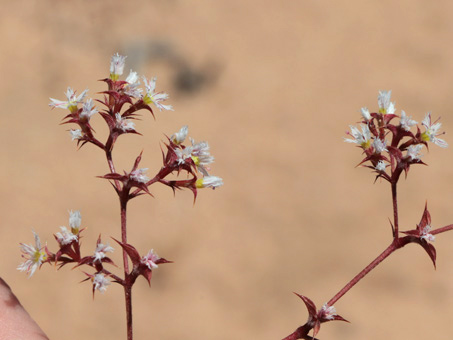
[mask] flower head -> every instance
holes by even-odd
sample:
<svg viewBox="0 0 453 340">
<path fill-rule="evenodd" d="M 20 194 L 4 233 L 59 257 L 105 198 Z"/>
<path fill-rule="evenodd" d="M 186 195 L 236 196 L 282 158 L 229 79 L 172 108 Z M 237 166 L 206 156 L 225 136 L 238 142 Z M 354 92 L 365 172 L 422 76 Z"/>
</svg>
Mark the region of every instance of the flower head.
<svg viewBox="0 0 453 340">
<path fill-rule="evenodd" d="M 379 91 L 378 99 L 379 111 L 382 114 L 394 114 L 395 110 L 395 106 L 394 102 L 391 102 L 391 90 L 387 91 Z"/>
<path fill-rule="evenodd" d="M 61 246 L 67 245 L 72 243 L 73 241 L 77 241 L 78 239 L 77 235 L 74 234 L 70 231 L 64 226 L 61 226 L 60 228 L 61 232 L 57 232 L 55 235 L 57 238 L 57 240 Z"/>
<path fill-rule="evenodd" d="M 103 274 L 101 273 L 97 273 L 99 274 L 95 274 L 92 278 L 93 286 L 93 290 L 98 290 L 102 293 L 103 293 L 107 290 L 107 286 L 111 284 L 110 280 Z"/>
<path fill-rule="evenodd" d="M 99 262 L 107 256 L 106 253 L 109 252 L 113 252 L 114 250 L 108 243 L 105 245 L 101 243 L 98 243 L 94 254 L 94 262 L 99 261 Z"/>
<path fill-rule="evenodd" d="M 214 162 L 214 157 L 210 154 L 209 149 L 210 149 L 208 143 L 204 141 L 197 143 L 195 143 L 193 139 L 191 139 L 192 145 L 191 156 L 195 164 L 200 170 L 200 167 L 204 170 L 206 166 Z"/>
<path fill-rule="evenodd" d="M 77 234 L 79 233 L 79 229 L 81 224 L 81 215 L 80 211 L 70 211 L 69 214 L 69 225 L 71 228 L 72 233 Z"/>
<path fill-rule="evenodd" d="M 116 119 L 116 127 L 122 131 L 125 132 L 131 131 L 135 131 L 135 124 L 131 121 L 123 118 L 120 113 L 116 113 L 115 115 Z"/>
<path fill-rule="evenodd" d="M 165 93 L 161 92 L 156 93 L 155 91 L 156 83 L 157 78 L 155 77 L 148 81 L 145 76 L 144 78 L 143 76 L 144 85 L 145 83 L 146 93 L 144 97 L 143 96 L 143 101 L 148 105 L 152 103 L 160 110 L 164 109 L 165 110 L 173 110 L 172 106 L 170 105 L 165 105 L 161 103 L 169 98 L 169 95 Z"/>
<path fill-rule="evenodd" d="M 88 91 L 88 89 L 84 90 L 78 97 L 75 92 L 72 88 L 68 87 L 66 93 L 67 101 L 61 101 L 56 99 L 50 98 L 51 102 L 49 104 L 52 108 L 56 108 L 69 109 L 72 113 L 76 112 L 78 108 L 77 109 L 78 104 L 82 102 L 84 99 Z"/>
<path fill-rule="evenodd" d="M 386 165 L 384 161 L 380 160 L 375 167 L 376 170 L 381 172 L 385 171 L 386 167 Z"/>
<path fill-rule="evenodd" d="M 115 81 L 118 80 L 119 76 L 123 74 L 123 70 L 124 70 L 126 56 L 122 56 L 117 53 L 111 57 L 110 70 L 110 78 Z"/>
<path fill-rule="evenodd" d="M 337 314 L 334 306 L 330 306 L 325 303 L 322 307 L 318 313 L 318 315 L 320 319 L 329 320 L 333 320 Z"/>
<path fill-rule="evenodd" d="M 369 111 L 368 108 L 364 107 L 362 109 L 361 107 L 361 112 L 362 116 L 365 120 L 365 121 L 369 122 L 367 121 L 371 120 L 371 116 Z"/>
<path fill-rule="evenodd" d="M 125 86 L 125 90 L 124 92 L 130 96 L 135 97 L 140 97 L 143 90 L 137 87 L 140 85 L 139 77 L 137 73 L 130 70 L 130 72 L 127 78 L 126 79 L 127 84 Z"/>
<path fill-rule="evenodd" d="M 421 144 L 417 144 L 415 145 L 410 145 L 407 150 L 407 155 L 412 161 L 416 160 L 420 160 L 421 156 L 422 158 L 422 154 L 420 154 L 420 152 L 423 147 L 423 145 Z"/>
<path fill-rule="evenodd" d="M 430 233 L 431 229 L 431 226 L 429 225 L 427 225 L 423 227 L 420 238 L 430 242 L 434 242 L 435 240 L 435 236 Z"/>
<path fill-rule="evenodd" d="M 148 254 L 142 257 L 140 262 L 148 267 L 148 269 L 152 270 L 159 267 L 158 266 L 156 263 L 159 259 L 161 259 L 154 251 L 152 248 L 148 253 Z"/>
<path fill-rule="evenodd" d="M 448 146 L 447 142 L 446 142 L 442 139 L 436 137 L 445 133 L 440 133 L 438 132 L 441 127 L 441 123 L 431 122 L 431 114 L 429 113 L 428 112 L 422 122 L 422 125 L 425 127 L 426 131 L 421 134 L 422 141 L 423 140 L 432 142 L 437 145 L 444 148 Z"/>
<path fill-rule="evenodd" d="M 222 178 L 215 176 L 205 176 L 205 177 L 197 179 L 196 184 L 195 184 L 197 188 L 212 188 L 214 189 L 224 184 Z"/>
<path fill-rule="evenodd" d="M 81 139 L 83 138 L 82 131 L 79 129 L 71 129 L 69 130 L 71 137 L 71 139 L 72 141 Z"/>
<path fill-rule="evenodd" d="M 142 169 L 137 169 L 131 172 L 130 177 L 131 179 L 141 183 L 145 183 L 149 181 L 150 179 L 149 177 L 145 175 L 145 174 L 148 169 L 149 168 L 140 168 Z"/>
<path fill-rule="evenodd" d="M 361 124 L 361 133 L 358 128 L 354 126 L 350 126 L 351 132 L 346 133 L 350 135 L 355 139 L 350 139 L 344 138 L 345 142 L 352 143 L 354 143 L 360 146 L 364 149 L 368 149 L 370 147 L 371 143 L 371 133 L 368 126 L 366 125 Z"/>
<path fill-rule="evenodd" d="M 188 126 L 186 125 L 179 130 L 179 132 L 174 133 L 170 138 L 172 142 L 178 145 L 184 142 L 188 134 Z"/>
<path fill-rule="evenodd" d="M 94 106 L 91 98 L 90 98 L 83 104 L 83 108 L 81 113 L 80 114 L 80 118 L 84 120 L 89 121 L 89 120 L 94 114 L 98 112 L 98 111 Z"/>
<path fill-rule="evenodd" d="M 376 154 L 379 154 L 385 151 L 386 152 L 388 151 L 386 147 L 386 140 L 382 141 L 381 139 L 377 138 L 373 140 L 373 146 Z"/>
<path fill-rule="evenodd" d="M 400 124 L 402 128 L 406 131 L 410 131 L 410 128 L 415 125 L 418 123 L 414 120 L 412 120 L 410 116 L 406 116 L 406 115 L 405 111 L 401 111 L 401 115 Z"/>
<path fill-rule="evenodd" d="M 22 243 L 20 243 L 20 247 L 22 252 L 22 257 L 26 260 L 17 267 L 17 269 L 23 272 L 25 271 L 31 277 L 34 273 L 47 259 L 47 255 L 42 246 L 38 234 L 33 231 L 34 236 L 35 240 L 35 246 Z"/>
</svg>

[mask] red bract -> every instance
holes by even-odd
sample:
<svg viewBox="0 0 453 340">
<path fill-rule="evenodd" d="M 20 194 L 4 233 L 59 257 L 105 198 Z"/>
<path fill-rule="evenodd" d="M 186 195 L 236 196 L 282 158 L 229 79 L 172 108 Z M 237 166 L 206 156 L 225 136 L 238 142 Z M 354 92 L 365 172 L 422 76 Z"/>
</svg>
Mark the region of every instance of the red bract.
<svg viewBox="0 0 453 340">
<path fill-rule="evenodd" d="M 305 296 L 295 293 L 304 302 L 307 308 L 309 315 L 306 324 L 300 327 L 294 332 L 283 340 L 310 339 L 314 339 L 320 329 L 322 323 L 336 320 L 341 321 L 350 322 L 340 316 L 336 314 L 335 308 L 326 304 L 322 308 L 317 310 L 316 306 L 312 300 Z M 313 335 L 308 337 L 308 334 L 313 328 Z"/>
<path fill-rule="evenodd" d="M 137 277 L 141 275 L 148 281 L 149 285 L 151 280 L 152 274 L 152 270 L 148 264 L 147 266 L 147 257 L 146 255 L 142 257 L 138 252 L 135 247 L 129 244 L 121 242 L 113 238 L 118 244 L 122 247 L 129 257 L 133 265 L 133 267 L 129 276 L 130 283 L 134 283 Z M 172 263 L 174 262 L 164 259 L 166 258 L 162 258 L 158 257 L 153 261 L 156 269 L 158 264 L 168 263 Z"/>
<path fill-rule="evenodd" d="M 436 267 L 436 250 L 434 246 L 430 242 L 434 241 L 434 236 L 430 233 L 431 229 L 431 219 L 430 214 L 427 208 L 427 204 L 425 204 L 425 208 L 420 222 L 416 227 L 416 229 L 402 232 L 410 237 L 410 241 L 420 244 L 432 260 L 434 267 Z"/>
</svg>

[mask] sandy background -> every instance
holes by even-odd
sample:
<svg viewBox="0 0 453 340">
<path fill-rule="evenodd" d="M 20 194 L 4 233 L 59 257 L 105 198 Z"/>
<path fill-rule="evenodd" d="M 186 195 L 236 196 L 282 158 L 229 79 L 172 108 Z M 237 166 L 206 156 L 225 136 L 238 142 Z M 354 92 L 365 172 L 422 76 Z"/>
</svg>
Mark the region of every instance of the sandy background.
<svg viewBox="0 0 453 340">
<path fill-rule="evenodd" d="M 160 255 L 176 262 L 155 270 L 151 290 L 143 279 L 134 287 L 135 339 L 218 339 L 281 339 L 307 320 L 305 306 L 291 291 L 307 295 L 320 305 L 329 299 L 353 276 L 389 244 L 391 235 L 387 218 L 391 216 L 390 189 L 386 183 L 373 183 L 374 176 L 366 169 L 354 168 L 360 159 L 360 151 L 342 140 L 349 124 L 359 121 L 361 106 L 377 109 L 376 95 L 379 89 L 392 89 L 398 112 L 403 109 L 420 122 L 427 110 L 442 118 L 447 141 L 453 145 L 453 45 L 452 1 L 327 1 L 323 0 L 245 1 L 17 1 L 1 1 L 0 21 L 1 183 L 0 273 L 51 339 L 124 339 L 125 327 L 122 290 L 116 285 L 92 301 L 90 284 L 78 284 L 85 276 L 79 270 L 44 268 L 30 279 L 15 269 L 20 261 L 18 242 L 32 242 L 32 227 L 55 249 L 52 233 L 68 223 L 68 209 L 81 210 L 85 227 L 85 251 L 91 254 L 98 234 L 119 237 L 119 208 L 112 187 L 94 176 L 106 174 L 107 167 L 101 152 L 89 146 L 77 151 L 64 126 L 58 126 L 65 111 L 48 109 L 48 97 L 63 99 L 67 85 L 81 91 L 88 86 L 91 95 L 105 88 L 96 80 L 107 76 L 110 56 L 117 51 L 129 56 L 127 67 L 149 76 L 158 76 L 158 89 L 169 92 L 176 112 L 156 112 L 156 122 L 147 114 L 137 128 L 145 135 L 121 137 L 114 155 L 119 169 L 128 169 L 139 152 L 144 149 L 143 165 L 156 172 L 161 164 L 159 144 L 165 134 L 171 134 L 187 123 L 195 140 L 208 140 L 216 160 L 212 173 L 224 178 L 225 186 L 215 191 L 201 191 L 195 207 L 190 192 L 173 193 L 163 186 L 151 188 L 156 198 L 140 198 L 130 203 L 130 240 L 142 253 L 153 247 Z M 353 323 L 324 324 L 320 339 L 451 339 L 453 335 L 453 233 L 437 237 L 438 268 L 435 272 L 426 254 L 413 245 L 394 255 L 336 304 L 338 312 Z M 453 150 L 434 147 L 423 158 L 430 166 L 414 168 L 400 186 L 400 218 L 405 230 L 419 222 L 426 199 L 436 228 L 453 222 L 452 203 Z M 92 120 L 100 135 L 104 132 L 100 119 Z M 120 251 L 112 256 L 120 264 Z"/>
</svg>

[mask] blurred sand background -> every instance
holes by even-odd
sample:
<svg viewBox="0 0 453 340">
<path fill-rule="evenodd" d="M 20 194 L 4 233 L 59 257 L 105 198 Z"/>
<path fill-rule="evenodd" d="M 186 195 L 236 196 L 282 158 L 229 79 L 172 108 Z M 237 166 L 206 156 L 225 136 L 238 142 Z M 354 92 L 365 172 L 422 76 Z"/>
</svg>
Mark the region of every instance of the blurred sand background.
<svg viewBox="0 0 453 340">
<path fill-rule="evenodd" d="M 98 235 L 119 237 L 119 205 L 110 184 L 94 176 L 106 174 L 107 166 L 100 150 L 87 146 L 78 151 L 67 133 L 68 126 L 58 126 L 65 111 L 48 109 L 49 97 L 63 99 L 67 85 L 81 91 L 89 87 L 91 96 L 105 88 L 97 79 L 107 77 L 110 57 L 115 51 L 128 55 L 126 73 L 131 68 L 146 76 L 158 76 L 157 89 L 170 93 L 175 112 L 156 112 L 156 121 L 146 112 L 136 128 L 145 136 L 122 136 L 114 153 L 118 169 L 129 169 L 140 150 L 145 150 L 142 165 L 150 168 L 149 175 L 161 168 L 160 141 L 188 123 L 192 138 L 209 141 L 215 159 L 213 174 L 223 177 L 225 185 L 217 191 L 201 191 L 194 207 L 190 192 L 178 192 L 175 198 L 166 186 L 151 187 L 155 198 L 138 198 L 129 205 L 129 239 L 142 253 L 152 248 L 175 264 L 160 266 L 154 273 L 151 290 L 143 279 L 134 287 L 134 315 L 136 339 L 173 340 L 281 339 L 307 320 L 305 307 L 292 291 L 309 296 L 320 306 L 387 246 L 391 237 L 388 219 L 391 215 L 390 189 L 385 182 L 373 184 L 374 177 L 367 168 L 353 168 L 360 160 L 360 150 L 342 141 L 349 124 L 358 122 L 362 105 L 376 111 L 378 90 L 392 89 L 398 114 L 402 108 L 420 122 L 427 111 L 442 117 L 445 139 L 453 146 L 453 19 L 453 3 L 447 0 L 432 2 L 419 0 L 381 1 L 348 0 L 234 1 L 18 1 L 1 1 L 0 21 L 1 171 L 1 276 L 10 284 L 20 300 L 51 339 L 125 339 L 125 327 L 122 289 L 116 284 L 92 300 L 91 288 L 80 269 L 57 271 L 46 265 L 30 279 L 15 269 L 20 261 L 19 242 L 32 243 L 32 227 L 55 249 L 54 233 L 68 223 L 68 210 L 81 210 L 85 228 L 84 247 L 87 254 L 92 253 Z M 393 255 L 335 305 L 339 313 L 353 323 L 326 323 L 318 336 L 322 339 L 452 339 L 453 331 L 453 233 L 437 237 L 438 271 L 419 247 L 409 246 Z M 407 180 L 400 183 L 400 218 L 403 229 L 413 228 L 420 218 L 427 199 L 435 228 L 453 223 L 453 150 L 433 147 L 422 158 L 430 167 L 413 167 Z M 92 121 L 100 136 L 105 132 L 99 118 Z M 120 264 L 120 249 L 112 257 Z"/>
</svg>

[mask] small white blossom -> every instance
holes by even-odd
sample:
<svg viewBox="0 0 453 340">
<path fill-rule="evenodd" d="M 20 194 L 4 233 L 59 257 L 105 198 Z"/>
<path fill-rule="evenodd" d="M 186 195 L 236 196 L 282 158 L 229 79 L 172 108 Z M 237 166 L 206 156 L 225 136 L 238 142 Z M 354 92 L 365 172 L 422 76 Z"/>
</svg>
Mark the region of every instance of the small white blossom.
<svg viewBox="0 0 453 340">
<path fill-rule="evenodd" d="M 143 100 L 148 105 L 152 103 L 160 110 L 164 109 L 165 110 L 173 110 L 172 106 L 170 105 L 165 105 L 161 103 L 169 98 L 169 95 L 165 93 L 161 92 L 156 93 L 155 91 L 156 83 L 156 77 L 153 78 L 148 81 L 146 77 L 142 77 L 145 85 L 146 91 L 145 97 L 144 95 Z"/>
<path fill-rule="evenodd" d="M 418 123 L 414 120 L 410 118 L 413 118 L 410 116 L 406 116 L 405 110 L 404 112 L 402 109 L 401 113 L 401 117 L 400 122 L 401 127 L 406 131 L 410 131 L 410 128 L 415 125 Z"/>
<path fill-rule="evenodd" d="M 391 96 L 391 90 L 387 91 L 379 91 L 378 99 L 379 111 L 380 113 L 385 114 L 394 114 L 395 110 L 395 106 L 394 102 L 390 102 Z"/>
<path fill-rule="evenodd" d="M 79 230 L 81 223 L 81 215 L 80 211 L 70 211 L 69 214 L 69 226 L 70 226 L 73 233 L 76 234 L 80 231 Z"/>
<path fill-rule="evenodd" d="M 178 149 L 180 148 L 175 149 L 175 152 L 177 156 L 178 160 L 178 165 L 185 163 L 185 160 L 192 157 L 191 156 L 192 149 L 189 145 L 189 147 L 185 147 L 184 149 Z"/>
<path fill-rule="evenodd" d="M 361 133 L 358 128 L 354 126 L 350 126 L 351 132 L 347 132 L 355 139 L 350 139 L 344 138 L 345 142 L 358 144 L 360 146 L 365 149 L 369 149 L 371 142 L 371 133 L 368 126 L 366 125 L 361 124 Z"/>
<path fill-rule="evenodd" d="M 152 270 L 159 267 L 158 266 L 156 263 L 160 258 L 154 251 L 152 248 L 148 253 L 148 254 L 142 257 L 141 262 L 143 264 L 144 264 L 151 270 Z"/>
<path fill-rule="evenodd" d="M 426 225 L 423 229 L 422 234 L 420 237 L 420 238 L 430 242 L 434 242 L 435 240 L 435 236 L 430 233 L 431 229 L 431 227 L 430 225 Z"/>
<path fill-rule="evenodd" d="M 130 131 L 134 131 L 135 129 L 135 124 L 131 121 L 123 118 L 120 113 L 116 113 L 115 115 L 116 119 L 116 127 L 124 132 Z"/>
<path fill-rule="evenodd" d="M 192 158 L 194 162 L 197 167 L 204 167 L 214 162 L 214 157 L 210 154 L 209 149 L 210 149 L 208 143 L 204 141 L 197 143 L 192 139 L 191 138 L 192 148 Z"/>
<path fill-rule="evenodd" d="M 126 79 L 127 84 L 125 86 L 125 93 L 133 97 L 141 97 L 142 89 L 137 87 L 140 85 L 139 77 L 137 73 L 130 70 L 130 72 L 127 78 Z"/>
<path fill-rule="evenodd" d="M 442 135 L 444 133 L 438 133 L 441 126 L 441 123 L 431 122 L 431 114 L 427 113 L 421 124 L 426 128 L 426 131 L 422 133 L 421 138 L 425 141 L 430 141 L 439 146 L 444 148 L 448 146 L 447 141 L 446 143 L 443 139 L 437 138 L 438 135 Z"/>
<path fill-rule="evenodd" d="M 205 176 L 205 177 L 197 179 L 196 183 L 196 187 L 199 188 L 212 188 L 214 189 L 224 184 L 222 178 L 215 176 Z"/>
<path fill-rule="evenodd" d="M 62 246 L 65 245 L 71 244 L 73 241 L 77 241 L 78 239 L 77 235 L 75 235 L 64 226 L 60 226 L 61 232 L 57 232 L 56 234 L 57 240 Z"/>
<path fill-rule="evenodd" d="M 69 130 L 71 137 L 71 139 L 72 141 L 81 139 L 83 138 L 82 131 L 79 129 L 72 129 L 70 130 Z"/>
<path fill-rule="evenodd" d="M 17 270 L 24 272 L 25 271 L 31 277 L 34 273 L 47 259 L 47 255 L 42 246 L 38 234 L 33 231 L 34 236 L 35 240 L 35 246 L 22 243 L 20 243 L 20 247 L 22 252 L 22 257 L 26 260 L 18 266 Z"/>
<path fill-rule="evenodd" d="M 117 53 L 111 57 L 110 68 L 110 78 L 115 81 L 118 80 L 119 76 L 123 74 L 123 70 L 124 70 L 126 56 L 122 56 Z"/>
<path fill-rule="evenodd" d="M 382 141 L 381 139 L 377 138 L 375 140 L 374 138 L 373 146 L 376 154 L 379 154 L 385 151 L 386 152 L 388 151 L 386 147 L 386 140 Z"/>
<path fill-rule="evenodd" d="M 375 167 L 376 170 L 381 172 L 385 171 L 386 167 L 386 165 L 384 161 L 380 160 Z"/>
<path fill-rule="evenodd" d="M 106 253 L 109 252 L 113 252 L 114 250 L 108 243 L 105 245 L 101 243 L 99 243 L 96 248 L 94 255 L 94 262 L 98 261 L 101 262 L 101 260 L 107 256 Z"/>
<path fill-rule="evenodd" d="M 80 114 L 80 118 L 88 120 L 95 114 L 99 111 L 95 108 L 91 98 L 90 98 L 83 104 L 83 108 L 81 113 Z"/>
<path fill-rule="evenodd" d="M 102 294 L 103 293 L 107 290 L 107 286 L 111 284 L 110 280 L 103 274 L 101 273 L 97 273 L 92 279 L 93 285 L 95 290 L 99 290 Z"/>
<path fill-rule="evenodd" d="M 51 103 L 48 104 L 53 108 L 57 108 L 68 109 L 73 113 L 78 110 L 77 109 L 77 105 L 83 101 L 88 91 L 88 89 L 84 90 L 79 96 L 77 96 L 72 88 L 68 87 L 66 93 L 67 101 L 61 101 L 56 99 L 50 98 L 51 102 Z"/>
<path fill-rule="evenodd" d="M 421 160 L 419 159 L 423 156 L 420 153 L 420 152 L 423 147 L 423 145 L 422 144 L 419 144 L 415 145 L 410 145 L 407 150 L 407 156 L 411 158 L 411 160 Z"/>
<path fill-rule="evenodd" d="M 151 179 L 145 175 L 146 171 L 148 171 L 148 168 L 140 168 L 142 169 L 137 169 L 131 172 L 130 177 L 131 179 L 141 183 L 145 183 L 149 181 Z"/>
<path fill-rule="evenodd" d="M 178 145 L 184 142 L 188 134 L 188 126 L 186 125 L 179 130 L 179 132 L 174 133 L 170 138 L 174 143 Z"/>
<path fill-rule="evenodd" d="M 333 320 L 336 315 L 337 315 L 336 310 L 334 306 L 330 306 L 325 303 L 322 307 L 320 311 L 320 313 L 324 319 L 329 320 Z"/>
<path fill-rule="evenodd" d="M 364 107 L 362 108 L 361 109 L 361 113 L 364 119 L 368 122 L 370 119 L 371 121 L 371 116 L 369 111 L 368 108 Z"/>
</svg>

